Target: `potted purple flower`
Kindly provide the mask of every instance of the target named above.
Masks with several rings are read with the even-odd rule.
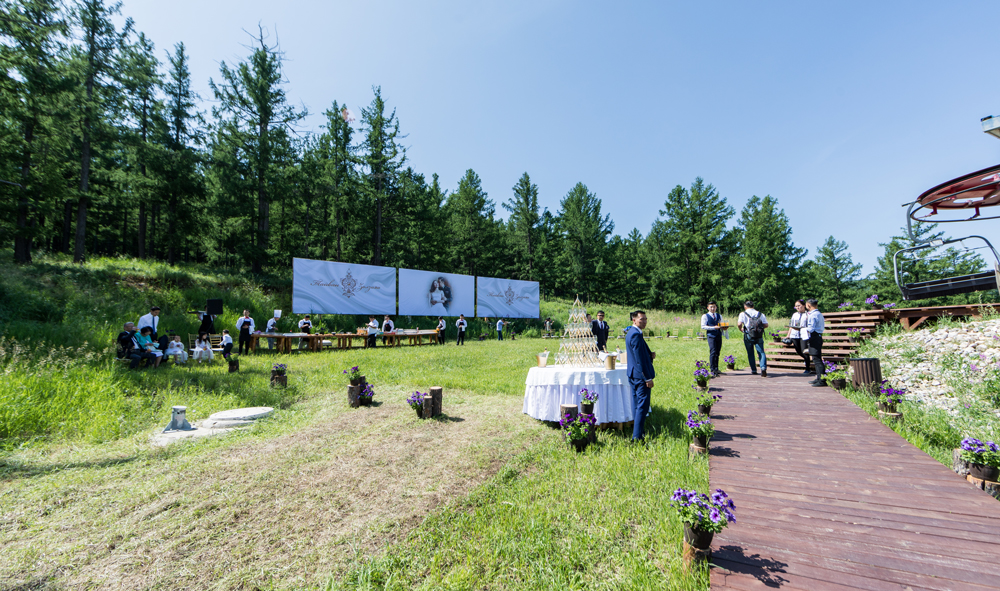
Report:
[[[365,384],[358,396],[358,399],[361,406],[370,406],[375,393],[371,385],[372,384]]]
[[[723,360],[726,365],[728,370],[735,370],[736,358],[732,355],[726,355]]]
[[[960,455],[962,459],[969,463],[970,475],[976,478],[993,482],[1000,480],[1000,445],[991,441],[984,441],[974,438],[963,438],[960,447]]]
[[[361,384],[364,378],[360,371],[359,366],[354,366],[348,370],[344,369],[342,373],[348,375],[350,381],[350,385],[357,386]]]
[[[849,341],[855,343],[861,341],[867,330],[866,328],[851,327],[847,329],[848,333]]]
[[[846,367],[844,368],[839,367],[834,363],[824,359],[825,370],[823,378],[830,386],[839,391],[845,389],[847,385],[847,379],[848,375]]]
[[[698,389],[703,390],[707,389],[708,383],[711,377],[711,373],[707,366],[707,362],[703,361],[696,361],[696,370],[692,373],[696,381]]]
[[[689,411],[687,418],[686,425],[692,435],[693,442],[696,446],[704,449],[708,449],[708,442],[714,433],[714,427],[709,418],[700,414],[696,411]]]
[[[710,395],[707,393],[699,395],[696,399],[697,403],[698,413],[706,416],[710,416],[712,407],[713,407],[714,403],[721,399],[721,395],[715,394]]]
[[[888,380],[883,380],[879,394],[876,399],[878,410],[887,413],[897,413],[897,405],[902,403],[904,399],[905,389],[895,389],[888,385]]]
[[[593,414],[579,413],[576,416],[564,415],[560,422],[560,426],[564,431],[565,439],[573,445],[577,452],[582,452],[592,440],[592,434],[596,432],[596,418]]]
[[[406,400],[410,407],[415,410],[418,418],[422,418],[423,412],[423,398],[426,395],[417,391],[410,395]]]
[[[781,343],[782,341],[782,334],[780,333],[769,333],[769,334],[772,338],[774,343]]]
[[[580,405],[582,414],[594,414],[594,406],[599,398],[599,394],[597,392],[589,390],[585,388],[580,391],[581,401]]]
[[[271,384],[273,385],[277,384],[283,386],[287,386],[287,364],[274,364],[272,368],[271,377]]]
[[[878,299],[879,299],[877,294],[873,294],[872,296],[868,297],[864,302],[872,307],[872,309],[878,309]]]
[[[715,533],[721,532],[730,523],[735,523],[735,505],[729,496],[722,490],[718,489],[710,496],[695,491],[678,488],[674,492],[671,498],[671,504],[677,512],[684,527],[684,542],[693,548],[704,551],[709,549]]]

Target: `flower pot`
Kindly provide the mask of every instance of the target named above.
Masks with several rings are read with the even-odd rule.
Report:
[[[696,446],[704,448],[708,448],[708,437],[704,435],[693,435],[693,442]]]
[[[287,387],[287,375],[281,374],[283,375],[272,374],[271,379],[271,385],[279,385],[283,387]]]
[[[415,411],[418,418],[423,418],[423,407],[421,406],[417,406],[416,408],[415,406]]]
[[[698,412],[706,416],[710,416],[712,405],[697,404]]]
[[[366,377],[362,376],[361,377],[354,379],[350,379],[350,385],[353,386],[357,386],[363,383]]]
[[[847,379],[834,379],[829,381],[830,386],[837,390],[841,390],[846,388],[847,383]]]
[[[855,336],[849,336],[849,342],[854,343],[856,343],[860,341],[860,338]]]
[[[735,363],[727,363],[726,366],[728,370],[735,370]]]
[[[878,410],[888,413],[895,413],[897,412],[896,408],[896,404],[890,404],[883,402],[877,402],[877,406]]]
[[[371,406],[372,401],[372,397],[360,396],[359,398],[359,402],[361,406]]]
[[[692,547],[699,550],[706,550],[710,548],[714,536],[714,532],[707,532],[692,528],[689,524],[684,524],[684,541]]]
[[[708,380],[706,379],[697,379],[696,381],[698,388],[702,388],[703,389],[707,388],[708,384]]]
[[[589,438],[583,438],[585,439],[570,440],[570,444],[574,447],[577,452],[583,452],[589,444],[590,442]]]
[[[969,466],[971,476],[987,481],[996,482],[1000,479],[1000,468],[977,463],[970,463]]]
[[[580,406],[581,410],[581,413],[586,414],[594,414],[594,403],[581,402]]]
[[[772,337],[774,343],[780,343],[782,342],[781,337]]]

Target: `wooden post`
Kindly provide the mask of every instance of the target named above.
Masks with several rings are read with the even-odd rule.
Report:
[[[571,418],[575,418],[578,413],[578,406],[574,404],[561,404],[560,407],[560,420],[568,416]]]
[[[350,407],[354,408],[358,408],[360,405],[360,398],[359,394],[363,386],[360,385],[356,386],[348,386],[348,402]]]
[[[881,387],[882,377],[879,358],[853,358],[848,360],[853,372],[852,387],[857,390],[862,390],[872,394],[877,393]]]
[[[434,405],[433,400],[433,396],[430,394],[428,394],[423,397],[423,411],[422,418],[427,419],[432,418],[433,414],[433,409]]]
[[[438,386],[434,386],[429,389],[432,400],[432,411],[434,417],[442,414],[443,404],[443,388]]]

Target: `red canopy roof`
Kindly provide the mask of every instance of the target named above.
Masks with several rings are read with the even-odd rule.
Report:
[[[921,194],[910,211],[911,218],[917,221],[965,221],[980,217],[979,209],[1000,204],[1000,164],[995,166],[965,175],[939,185]],[[937,214],[939,210],[953,211],[958,210],[974,210],[975,214],[962,220],[946,220],[928,219]],[[922,210],[924,215],[918,215]]]

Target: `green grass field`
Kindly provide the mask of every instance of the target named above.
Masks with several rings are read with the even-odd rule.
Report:
[[[633,447],[619,431],[601,431],[598,443],[579,455],[561,441],[559,430],[521,414],[525,375],[542,348],[558,349],[557,340],[469,341],[469,345],[244,356],[239,374],[228,374],[224,363],[130,371],[111,359],[107,343],[123,320],[133,320],[151,303],[168,304],[164,319],[185,331],[185,309],[222,286],[236,303],[264,309],[288,306],[279,278],[259,280],[125,260],[100,260],[77,268],[57,258],[27,268],[0,266],[6,308],[0,311],[6,334],[0,342],[0,533],[0,588],[271,589],[327,588],[334,589],[707,589],[707,572],[685,568],[680,559],[681,527],[668,505],[675,487],[708,489],[706,458],[688,459],[684,416],[695,405],[691,374],[695,360],[708,357],[704,340],[650,339],[658,370],[647,446]],[[248,431],[158,448],[150,440],[169,420],[171,405],[186,405],[192,422],[224,409],[256,405],[276,406],[276,414]],[[420,422],[404,401],[408,394],[434,385],[445,387],[445,418]],[[376,388],[376,407],[349,409],[342,369],[359,364]],[[698,318],[649,310],[653,332],[695,325]],[[289,364],[289,388],[276,390],[267,383],[274,362]],[[543,301],[543,314],[565,320],[571,301]],[[627,308],[603,305],[613,328],[623,327]],[[724,353],[744,357],[740,341],[726,341]]]

